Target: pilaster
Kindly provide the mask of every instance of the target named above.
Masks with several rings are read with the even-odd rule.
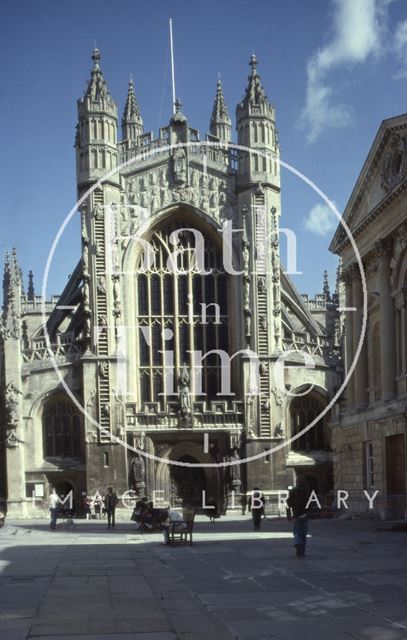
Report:
[[[380,301],[381,344],[381,354],[382,396],[383,400],[389,400],[395,397],[396,393],[396,361],[395,338],[396,333],[394,301],[391,294],[390,271],[391,252],[389,242],[381,241],[376,243],[375,247],[379,263],[378,278]]]

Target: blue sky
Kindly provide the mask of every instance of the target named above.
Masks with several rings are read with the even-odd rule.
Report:
[[[0,32],[2,71],[0,97],[3,117],[0,133],[2,186],[0,190],[1,252],[16,245],[24,274],[33,269],[38,293],[48,251],[59,225],[74,204],[76,195],[74,141],[77,99],[82,95],[91,69],[90,57],[95,41],[102,54],[101,67],[121,113],[131,72],[147,131],[167,124],[171,113],[168,18],[173,17],[177,91],[190,124],[204,134],[208,128],[218,72],[222,78],[225,95],[232,117],[247,82],[249,54],[257,53],[260,73],[269,98],[276,106],[282,160],[293,165],[316,183],[343,210],[381,120],[407,112],[407,4],[402,0],[253,0],[209,0],[204,2],[143,0],[32,1],[3,2]],[[301,292],[320,291],[324,267],[334,280],[336,262],[327,250],[335,225],[316,194],[282,170],[283,227],[291,227],[298,236],[298,267],[304,274],[295,281]],[[70,224],[53,264],[48,293],[60,293],[79,256],[79,233],[75,223]]]

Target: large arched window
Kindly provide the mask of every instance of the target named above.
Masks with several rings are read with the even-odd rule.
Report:
[[[299,433],[311,423],[323,410],[326,405],[325,401],[315,393],[311,392],[303,396],[296,397],[291,401],[290,408],[291,432],[291,437]],[[303,451],[322,450],[326,448],[328,443],[325,441],[324,426],[326,415],[310,429],[301,436],[292,442],[292,449],[296,451]]]
[[[154,232],[148,243],[151,247],[148,267],[146,254],[142,254],[137,276],[137,314],[139,327],[138,342],[138,361],[140,373],[139,389],[141,402],[159,402],[164,407],[166,400],[174,400],[178,379],[185,364],[191,373],[191,389],[197,400],[215,399],[221,390],[221,359],[216,353],[203,358],[201,367],[194,367],[192,352],[200,352],[204,355],[214,349],[229,352],[227,276],[223,266],[221,250],[210,236],[203,234],[203,265],[196,250],[200,237],[196,236],[194,227],[189,220],[177,218]]]
[[[43,412],[44,457],[83,457],[82,417],[80,412],[70,399],[65,396],[56,396],[49,399],[44,405]]]

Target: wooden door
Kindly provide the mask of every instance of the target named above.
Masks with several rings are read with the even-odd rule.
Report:
[[[405,456],[405,445],[404,434],[399,434],[397,435],[386,437],[386,456],[387,490],[387,495],[400,495],[406,493],[406,479]]]

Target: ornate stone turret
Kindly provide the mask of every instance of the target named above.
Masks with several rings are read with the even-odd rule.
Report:
[[[253,54],[250,61],[251,72],[248,78],[248,83],[243,100],[236,107],[236,118],[239,144],[246,147],[257,150],[260,154],[249,154],[241,153],[239,160],[239,181],[241,185],[249,183],[267,182],[280,189],[279,165],[274,160],[279,154],[275,123],[275,109],[270,103],[263,88],[260,77],[257,71],[257,57]]]
[[[221,140],[221,141],[230,142],[231,138],[231,121],[225,100],[223,92],[222,84],[220,79],[218,79],[215,99],[210,124],[210,133]]]
[[[132,78],[130,78],[127,97],[122,119],[122,135],[123,141],[129,141],[136,142],[139,136],[143,134],[143,121],[141,115],[139,106],[136,97]]]
[[[93,417],[101,427],[98,433],[99,441],[111,445],[111,433],[117,434],[117,412],[112,389],[118,385],[114,378],[114,368],[106,359],[118,348],[121,308],[121,279],[117,215],[121,192],[119,173],[114,173],[106,179],[106,175],[118,166],[117,125],[117,107],[109,91],[100,67],[100,52],[95,48],[92,58],[94,64],[88,86],[83,97],[78,102],[78,130],[76,143],[77,159],[78,192],[79,196],[102,178],[104,182],[93,191],[81,208],[82,258],[82,295],[83,321],[82,336],[87,349],[83,375],[83,397],[91,396],[96,383],[98,401],[93,407]],[[85,432],[91,432],[94,427],[91,423],[85,422]]]
[[[243,231],[242,244],[243,335],[241,341],[258,354],[261,363],[260,394],[256,394],[248,374],[246,379],[247,425],[248,432],[269,438],[274,432],[274,426],[283,419],[270,370],[270,357],[277,357],[282,349],[281,298],[281,273],[279,249],[280,185],[278,159],[278,146],[275,133],[275,112],[266,95],[257,71],[257,59],[253,54],[250,61],[251,71],[243,99],[236,107],[236,122],[238,137],[238,144],[244,147],[238,154],[238,199]]]
[[[101,56],[99,50],[95,49],[92,55],[94,65],[91,73],[91,77],[84,95],[78,102],[78,121],[75,144],[77,156],[77,180],[79,189],[100,178],[110,170],[116,167],[118,162],[117,139],[117,107],[110,93],[99,65]],[[117,184],[118,176],[114,174],[108,181]]]

